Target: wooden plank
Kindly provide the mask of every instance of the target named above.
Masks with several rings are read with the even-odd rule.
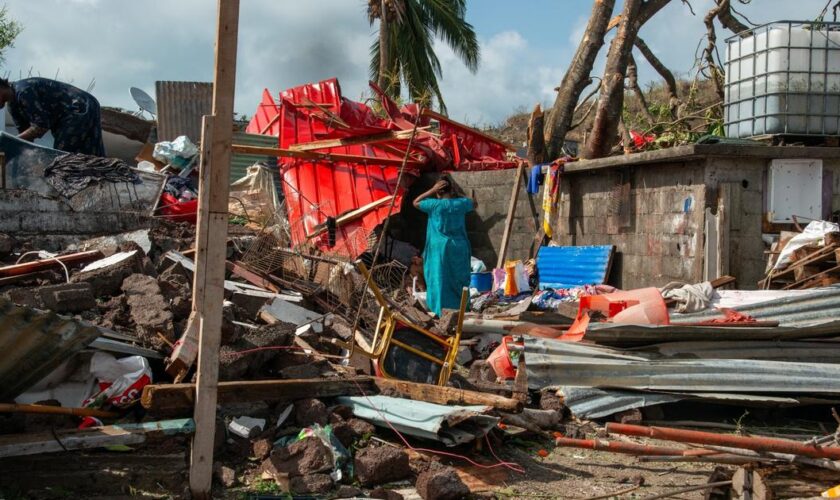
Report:
[[[371,377],[357,377],[345,379],[325,379],[234,381],[218,382],[218,404],[246,403],[264,401],[293,400],[297,399],[354,395],[359,395],[359,387],[366,391],[376,392]],[[195,405],[196,391],[196,384],[151,384],[144,387],[141,402],[142,406],[151,413],[167,413],[190,410]]]
[[[389,195],[367,204],[363,206],[339,216],[336,220],[336,227],[340,227],[363,217],[372,211],[391,201],[394,197],[393,195]],[[306,238],[308,239],[312,239],[322,234],[328,230],[325,224],[316,225],[315,231]]]
[[[328,148],[355,145],[370,145],[398,140],[408,140],[414,130],[404,130],[402,131],[389,131],[384,133],[352,137],[334,138],[297,144],[290,146],[290,150],[295,151],[309,151]],[[418,131],[422,130],[418,128]]]
[[[805,266],[796,266],[794,269],[794,279],[797,281],[801,281],[811,277],[821,272],[821,268],[819,266],[811,265]]]
[[[266,278],[255,272],[248,270],[241,262],[226,262],[226,267],[232,274],[245,280],[249,283],[256,286],[275,293],[280,293],[280,288]]]
[[[782,276],[793,273],[795,266],[801,266],[819,263],[831,259],[835,254],[836,247],[830,246],[828,247],[823,247],[805,258],[798,261],[794,264],[790,264],[785,268],[770,275],[770,279],[774,280]]]
[[[101,251],[96,250],[82,252],[57,256],[54,258],[43,259],[6,266],[0,268],[0,277],[22,276],[28,274],[54,268],[61,267],[60,262],[66,265],[90,262],[103,258],[104,256]]]
[[[783,290],[796,289],[801,288],[805,285],[807,281],[817,278],[829,277],[831,275],[836,273],[840,273],[840,265],[836,266],[811,276],[804,279],[787,285],[782,288]]]
[[[489,406],[502,411],[513,412],[522,411],[522,402],[515,399],[507,398],[495,395],[444,386],[417,383],[399,380],[382,378],[375,378],[372,383],[382,391],[391,394],[397,393],[398,395],[409,399],[444,405],[478,405]]]
[[[509,151],[517,151],[517,147],[503,141],[486,133],[453,120],[446,116],[425,108],[422,111],[422,115],[442,122],[453,124],[481,137],[499,144]]]
[[[344,161],[352,163],[369,163],[374,164],[399,166],[403,164],[403,159],[393,158],[384,158],[369,156],[329,153],[324,153],[309,151],[295,151],[286,149],[266,147],[242,145],[233,145],[231,148],[234,153],[253,155],[287,157],[308,160],[339,161]],[[407,160],[406,165],[414,167],[422,166],[426,163],[414,160]]]
[[[523,178],[525,162],[520,162],[517,168],[512,192],[510,197],[508,210],[499,252],[496,268],[503,268],[507,252],[518,200]]]
[[[79,408],[56,406],[33,404],[16,404],[0,403],[0,413],[16,413],[37,414],[60,415],[83,416],[90,416],[98,418],[117,418],[121,416],[121,413],[102,410],[95,408]]]
[[[192,419],[177,419],[137,424],[117,425],[78,430],[59,430],[51,432],[5,435],[0,437],[0,457],[11,457],[60,452],[74,450],[97,448],[107,446],[140,444],[155,436],[166,436],[193,432],[194,428]]]
[[[200,187],[199,199],[205,199],[199,205],[195,281],[203,279],[203,294],[199,295],[202,287],[195,288],[193,306],[198,319],[198,355],[196,399],[194,415],[196,430],[191,449],[190,468],[190,489],[195,499],[210,499],[216,420],[218,375],[224,289],[229,192],[229,175],[232,151],[231,144],[233,125],[236,61],[240,0],[218,0],[213,93],[213,124],[209,134],[211,149],[209,157],[203,155],[201,168],[203,183]]]

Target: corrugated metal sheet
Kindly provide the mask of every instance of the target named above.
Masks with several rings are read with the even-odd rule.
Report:
[[[447,447],[469,442],[485,435],[498,423],[499,419],[485,414],[491,409],[483,406],[472,406],[442,405],[385,396],[376,395],[367,397],[338,397],[338,402],[351,408],[355,415],[382,427],[389,427],[389,423],[400,432],[408,435],[443,442]]]
[[[539,274],[539,289],[560,289],[577,287],[585,285],[601,284],[606,281],[611,265],[614,246],[607,245],[605,246],[547,246],[540,248],[537,258],[537,267]]]
[[[744,393],[757,394],[775,393],[830,395],[840,395],[840,364],[770,361],[747,359],[656,359],[642,352],[623,352],[591,345],[525,337],[525,347],[529,387],[536,389],[549,386],[569,386],[660,391]]]
[[[803,403],[800,399],[762,395],[715,393],[699,393],[689,394],[659,393],[579,387],[563,387],[564,404],[576,417],[589,419],[602,418],[627,410],[683,401],[691,399],[707,401],[711,403],[783,406],[795,406]]]
[[[100,330],[95,326],[70,318],[62,317],[54,313],[18,306],[0,296],[0,350],[3,354],[0,358],[0,401],[11,400],[45,377],[66,360],[89,344],[100,335]]]
[[[156,81],[155,86],[157,107],[158,141],[170,141],[182,135],[186,135],[195,144],[200,144],[202,116],[212,114],[212,101],[213,87],[212,83],[202,82],[168,81]]]
[[[698,339],[719,341],[752,340],[789,340],[823,338],[840,336],[840,320],[835,319],[822,322],[799,326],[775,327],[694,326],[674,324],[662,326],[650,325],[629,325],[609,323],[593,323],[589,325],[585,336],[586,340],[603,345],[620,346],[642,345],[663,342],[693,341]]]
[[[798,294],[747,306],[737,308],[738,312],[751,316],[758,320],[765,321],[778,321],[780,325],[793,327],[813,325],[834,321],[840,321],[840,284],[815,290],[810,294]],[[702,321],[723,316],[719,311],[712,309],[696,313],[677,315],[671,315],[671,323],[688,323]],[[840,329],[834,331],[840,336]]]

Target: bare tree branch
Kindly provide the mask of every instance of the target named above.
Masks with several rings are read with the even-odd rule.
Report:
[[[730,31],[743,37],[751,36],[751,33],[748,27],[735,17],[731,9],[730,0],[715,0],[719,8],[717,17],[723,26]]]
[[[634,57],[630,54],[626,72],[627,84],[627,88],[633,91],[637,98],[644,114],[651,124],[656,122],[656,119],[649,109],[646,97],[638,84],[638,72],[636,63]]]
[[[634,43],[636,47],[650,64],[665,81],[669,96],[668,104],[671,112],[672,118],[676,118],[676,112],[679,105],[679,100],[677,83],[673,74],[656,56],[643,39],[637,37]]]

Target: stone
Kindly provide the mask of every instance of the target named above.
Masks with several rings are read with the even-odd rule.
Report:
[[[273,449],[273,444],[272,440],[266,438],[262,438],[253,441],[251,446],[252,450],[252,455],[262,460],[268,457]]]
[[[424,500],[454,500],[466,498],[470,491],[469,489],[462,481],[455,470],[451,467],[436,465],[419,474],[415,486],[418,493]]]
[[[541,392],[539,401],[540,409],[547,410],[554,410],[560,412],[562,412],[565,408],[563,401],[556,393],[555,391],[551,391],[547,391]]]
[[[348,485],[341,485],[336,492],[336,498],[341,499],[361,497],[363,493],[361,489]]]
[[[97,304],[93,292],[91,285],[88,283],[65,283],[63,284],[47,286],[39,288],[39,293],[44,306],[48,309],[60,313],[76,313],[96,308]]]
[[[289,486],[291,493],[296,494],[323,494],[328,492],[333,489],[333,482],[331,478],[328,474],[308,474],[310,475],[292,477]]]
[[[333,433],[345,447],[349,449],[355,441],[363,438],[364,436],[373,434],[376,428],[371,424],[363,420],[356,418],[350,418],[349,420],[338,422],[333,425]]]
[[[261,372],[266,364],[285,351],[270,349],[259,351],[258,348],[264,347],[287,346],[291,344],[294,326],[287,323],[278,323],[273,325],[268,325],[253,329],[246,329],[240,338],[230,345],[223,345],[220,351],[220,357],[219,376],[220,380],[241,380],[245,378],[257,378],[266,375]],[[252,351],[245,355],[238,355],[243,351]]]
[[[71,278],[71,282],[85,282],[90,284],[97,296],[111,296],[119,294],[124,280],[132,274],[142,273],[144,268],[143,255],[142,251],[133,251],[115,254],[107,258],[90,264],[85,267],[90,269],[76,274]]]
[[[316,424],[324,426],[328,423],[328,414],[326,405],[318,399],[305,399],[294,402],[295,407],[294,411],[296,424],[300,427],[307,427]]]
[[[233,469],[222,464],[218,462],[214,464],[214,476],[219,483],[228,488],[234,486],[236,483],[236,471]]]
[[[307,438],[296,442],[286,447],[274,449],[268,458],[263,463],[263,470],[275,476],[279,474],[287,474],[291,477],[327,472],[333,469],[332,452],[318,438]]]
[[[122,289],[125,294],[130,316],[136,328],[137,334],[155,348],[160,349],[167,347],[165,342],[158,336],[158,332],[171,341],[175,341],[174,335],[173,314],[168,310],[168,305],[155,278],[142,274],[132,274],[125,279],[122,285]]]
[[[369,495],[370,498],[386,500],[402,500],[404,499],[403,495],[392,490],[379,487],[371,491]]]
[[[372,486],[402,480],[411,474],[408,454],[403,450],[388,446],[373,447],[369,446],[357,452],[354,462],[355,474],[362,485]]]

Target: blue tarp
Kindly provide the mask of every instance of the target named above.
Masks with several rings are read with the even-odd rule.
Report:
[[[548,246],[540,248],[537,258],[537,268],[539,275],[539,289],[562,289],[578,287],[585,285],[603,284],[606,280],[610,268],[614,246],[610,245],[602,246]]]

